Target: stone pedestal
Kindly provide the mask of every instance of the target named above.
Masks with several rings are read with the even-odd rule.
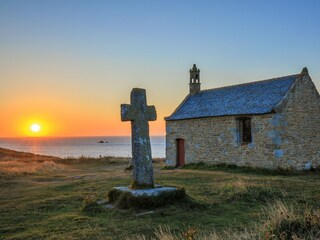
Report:
[[[168,187],[163,187],[158,185],[153,188],[147,189],[132,189],[129,187],[114,187],[113,190],[109,191],[108,196],[108,202],[117,207],[125,209],[130,208],[152,209],[158,207],[175,203],[176,202],[185,198],[186,194],[184,188]]]

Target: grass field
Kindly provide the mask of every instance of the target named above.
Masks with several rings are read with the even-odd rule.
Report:
[[[131,181],[131,172],[126,170],[128,159],[103,158],[99,159],[62,159],[21,154],[0,148],[0,239],[141,239],[145,238],[166,239],[259,239],[299,239],[299,231],[307,239],[319,239],[320,215],[320,173],[296,174],[286,174],[221,167],[211,168],[209,172],[205,167],[194,166],[189,169],[180,169],[164,170],[160,160],[155,165],[155,174],[156,182],[163,185],[184,187],[191,200],[153,210],[128,210],[99,208],[94,211],[83,211],[82,206],[88,201],[102,200],[106,198],[106,193],[114,186],[129,185]]]

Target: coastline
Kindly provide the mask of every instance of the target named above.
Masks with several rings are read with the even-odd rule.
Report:
[[[131,137],[92,137],[78,137],[56,138],[0,138],[0,146],[7,149],[10,149],[21,152],[25,152],[48,156],[53,156],[61,158],[85,158],[114,157],[123,157],[130,158],[132,153],[131,148]],[[152,156],[155,158],[165,158],[165,138],[160,136],[155,137],[151,137]],[[99,142],[103,141],[103,143]]]
[[[0,148],[0,161],[19,160],[27,161],[32,160],[33,160],[52,161],[62,159],[60,158],[55,156],[43,155],[26,152],[18,151],[13,150],[1,147]]]

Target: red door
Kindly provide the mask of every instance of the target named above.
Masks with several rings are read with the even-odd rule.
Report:
[[[177,166],[184,166],[185,164],[185,154],[184,139],[177,139]]]

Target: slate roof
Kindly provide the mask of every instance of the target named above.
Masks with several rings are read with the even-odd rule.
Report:
[[[263,114],[272,112],[275,106],[280,103],[294,82],[301,74],[296,75],[293,75],[261,81],[213,89],[203,90],[193,95],[188,95],[184,101],[180,105],[171,116],[164,119],[166,120],[179,120],[186,119],[232,115],[257,114]]]

